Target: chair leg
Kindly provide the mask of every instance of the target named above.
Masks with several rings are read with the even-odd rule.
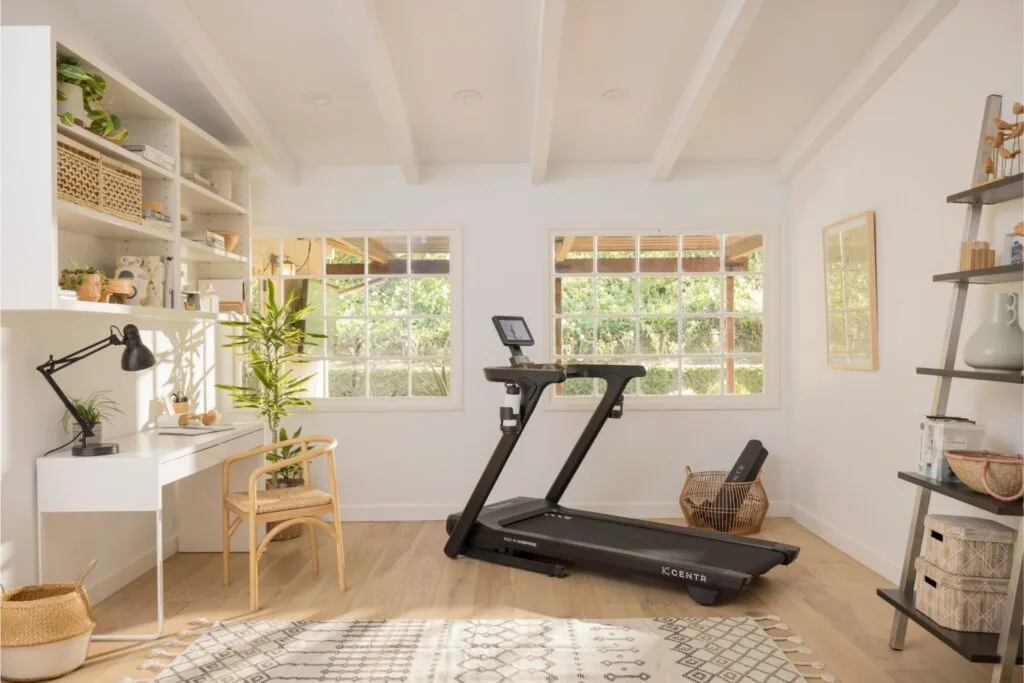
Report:
[[[223,580],[224,586],[230,583],[230,534],[229,530],[230,526],[230,515],[227,507],[222,505],[222,560]]]
[[[318,552],[316,534],[316,526],[313,524],[305,524],[309,536],[310,550],[312,569],[315,575],[319,575],[319,567]]]
[[[250,515],[248,520],[249,530],[249,566],[250,588],[250,607],[251,611],[257,611],[259,607],[258,559],[259,555],[258,551],[256,530],[257,528],[255,517]]]
[[[337,565],[339,587],[342,591],[346,591],[345,570],[345,560],[342,533],[337,502],[335,502],[335,508],[333,518],[333,525],[335,532],[335,538]]]

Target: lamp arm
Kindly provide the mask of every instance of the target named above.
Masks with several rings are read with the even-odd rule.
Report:
[[[94,435],[92,428],[76,409],[70,400],[51,376],[62,369],[80,361],[110,346],[123,344],[123,340],[115,334],[112,327],[111,333],[108,337],[69,354],[56,360],[51,356],[49,360],[40,365],[36,368],[55,392],[67,411],[75,420],[81,428],[83,437],[90,437]]]

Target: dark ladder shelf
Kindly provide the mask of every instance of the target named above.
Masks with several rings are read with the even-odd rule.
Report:
[[[917,367],[916,373],[922,375],[927,375],[967,379],[983,380],[1019,384],[1024,384],[1024,376],[1019,372],[983,371],[947,370],[940,368],[931,368]]]
[[[954,631],[941,626],[915,608],[913,596],[905,596],[897,589],[881,589],[877,589],[877,595],[948,646],[970,661],[978,663],[1000,663],[1000,658],[997,652],[999,634]],[[1024,663],[1024,647],[1018,647],[1017,664]]]
[[[1024,516],[1024,505],[1021,500],[1010,502],[1003,502],[984,494],[978,493],[961,483],[944,483],[914,472],[901,471],[897,478],[957,500],[993,514],[1008,516]]]
[[[933,276],[933,282],[946,282],[980,284],[994,284],[1024,281],[1024,263],[963,271],[946,273]]]
[[[1019,198],[1024,197],[1024,173],[1007,177],[980,185],[948,196],[946,202],[951,203],[981,204],[988,205],[997,204]]]

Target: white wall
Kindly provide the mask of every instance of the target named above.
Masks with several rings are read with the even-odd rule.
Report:
[[[915,367],[938,365],[951,287],[930,281],[933,274],[957,270],[965,206],[945,204],[944,197],[969,185],[985,96],[1001,92],[1007,115],[1012,102],[1021,100],[1022,70],[1021,1],[961,2],[919,48],[789,186],[790,304],[790,398],[794,456],[789,476],[795,517],[889,578],[898,577],[914,494],[913,486],[896,480],[895,471],[915,469],[920,417],[928,413],[935,381],[915,374]],[[880,363],[878,373],[832,371],[826,366],[821,227],[867,208],[876,211]],[[948,414],[970,417],[989,427],[989,448],[1021,451],[1022,442],[1022,393],[1020,387],[954,379]],[[1021,217],[1020,201],[984,213],[981,238],[1001,246],[1003,237]],[[975,287],[970,295],[962,342],[967,339],[989,308],[992,288]],[[935,495],[932,509],[977,513]]]
[[[213,374],[203,377],[201,369],[211,367],[216,345],[213,323],[152,323],[119,315],[40,313],[5,313],[0,321],[0,384],[3,394],[0,410],[0,578],[7,587],[36,581],[36,555],[35,458],[70,439],[59,423],[64,410],[58,399],[35,368],[52,353],[57,358],[103,338],[111,325],[138,324],[145,344],[157,355],[157,366],[137,374],[120,371],[120,348],[109,348],[58,373],[54,378],[69,397],[80,397],[97,390],[109,390],[123,412],[104,426],[104,441],[154,426],[154,416],[162,412],[160,401],[182,381],[201,409],[213,402]],[[154,519],[149,513],[85,514],[46,515],[44,548],[47,580],[71,580],[91,558],[99,562],[87,585],[93,601],[102,599],[154,565]],[[165,496],[165,529],[173,529],[173,498],[168,490]],[[165,551],[174,551],[175,539],[169,531]]]
[[[436,519],[462,507],[499,437],[497,411],[503,388],[484,381],[482,366],[507,363],[507,355],[496,339],[489,317],[498,313],[525,315],[539,338],[550,337],[550,322],[543,318],[548,230],[558,221],[610,221],[638,225],[773,225],[780,219],[779,187],[757,168],[663,183],[651,183],[648,168],[627,166],[555,169],[549,184],[531,186],[528,165],[428,167],[423,184],[407,186],[397,169],[388,167],[305,169],[298,187],[282,184],[269,174],[257,174],[253,182],[255,235],[273,225],[291,225],[300,235],[305,226],[318,233],[327,228],[424,226],[432,222],[461,225],[463,253],[463,328],[464,409],[444,412],[322,412],[297,415],[307,434],[325,432],[339,438],[339,481],[346,518]],[[782,410],[630,412],[627,399],[625,419],[609,422],[565,498],[567,502],[644,516],[678,515],[678,497],[687,463],[697,469],[728,469],[748,439],[761,438],[773,455],[765,469],[770,495],[779,502],[789,498],[779,473],[786,456]],[[587,414],[540,409],[493,495],[543,495],[586,421]]]

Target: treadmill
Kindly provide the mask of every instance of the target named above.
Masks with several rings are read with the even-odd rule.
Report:
[[[568,566],[651,577],[686,589],[694,601],[709,606],[738,594],[756,578],[777,565],[791,563],[798,555],[799,547],[767,541],[573,509],[558,504],[608,418],[622,417],[624,390],[630,380],[646,375],[643,365],[533,364],[520,348],[535,343],[524,318],[516,316],[495,316],[492,320],[501,340],[513,353],[510,366],[484,368],[486,380],[506,385],[505,406],[501,408],[502,436],[462,512],[448,516],[446,528],[450,535],[443,551],[451,558],[465,556],[562,578]],[[537,406],[545,388],[570,378],[596,378],[606,381],[604,394],[545,498],[520,497],[484,505]]]

